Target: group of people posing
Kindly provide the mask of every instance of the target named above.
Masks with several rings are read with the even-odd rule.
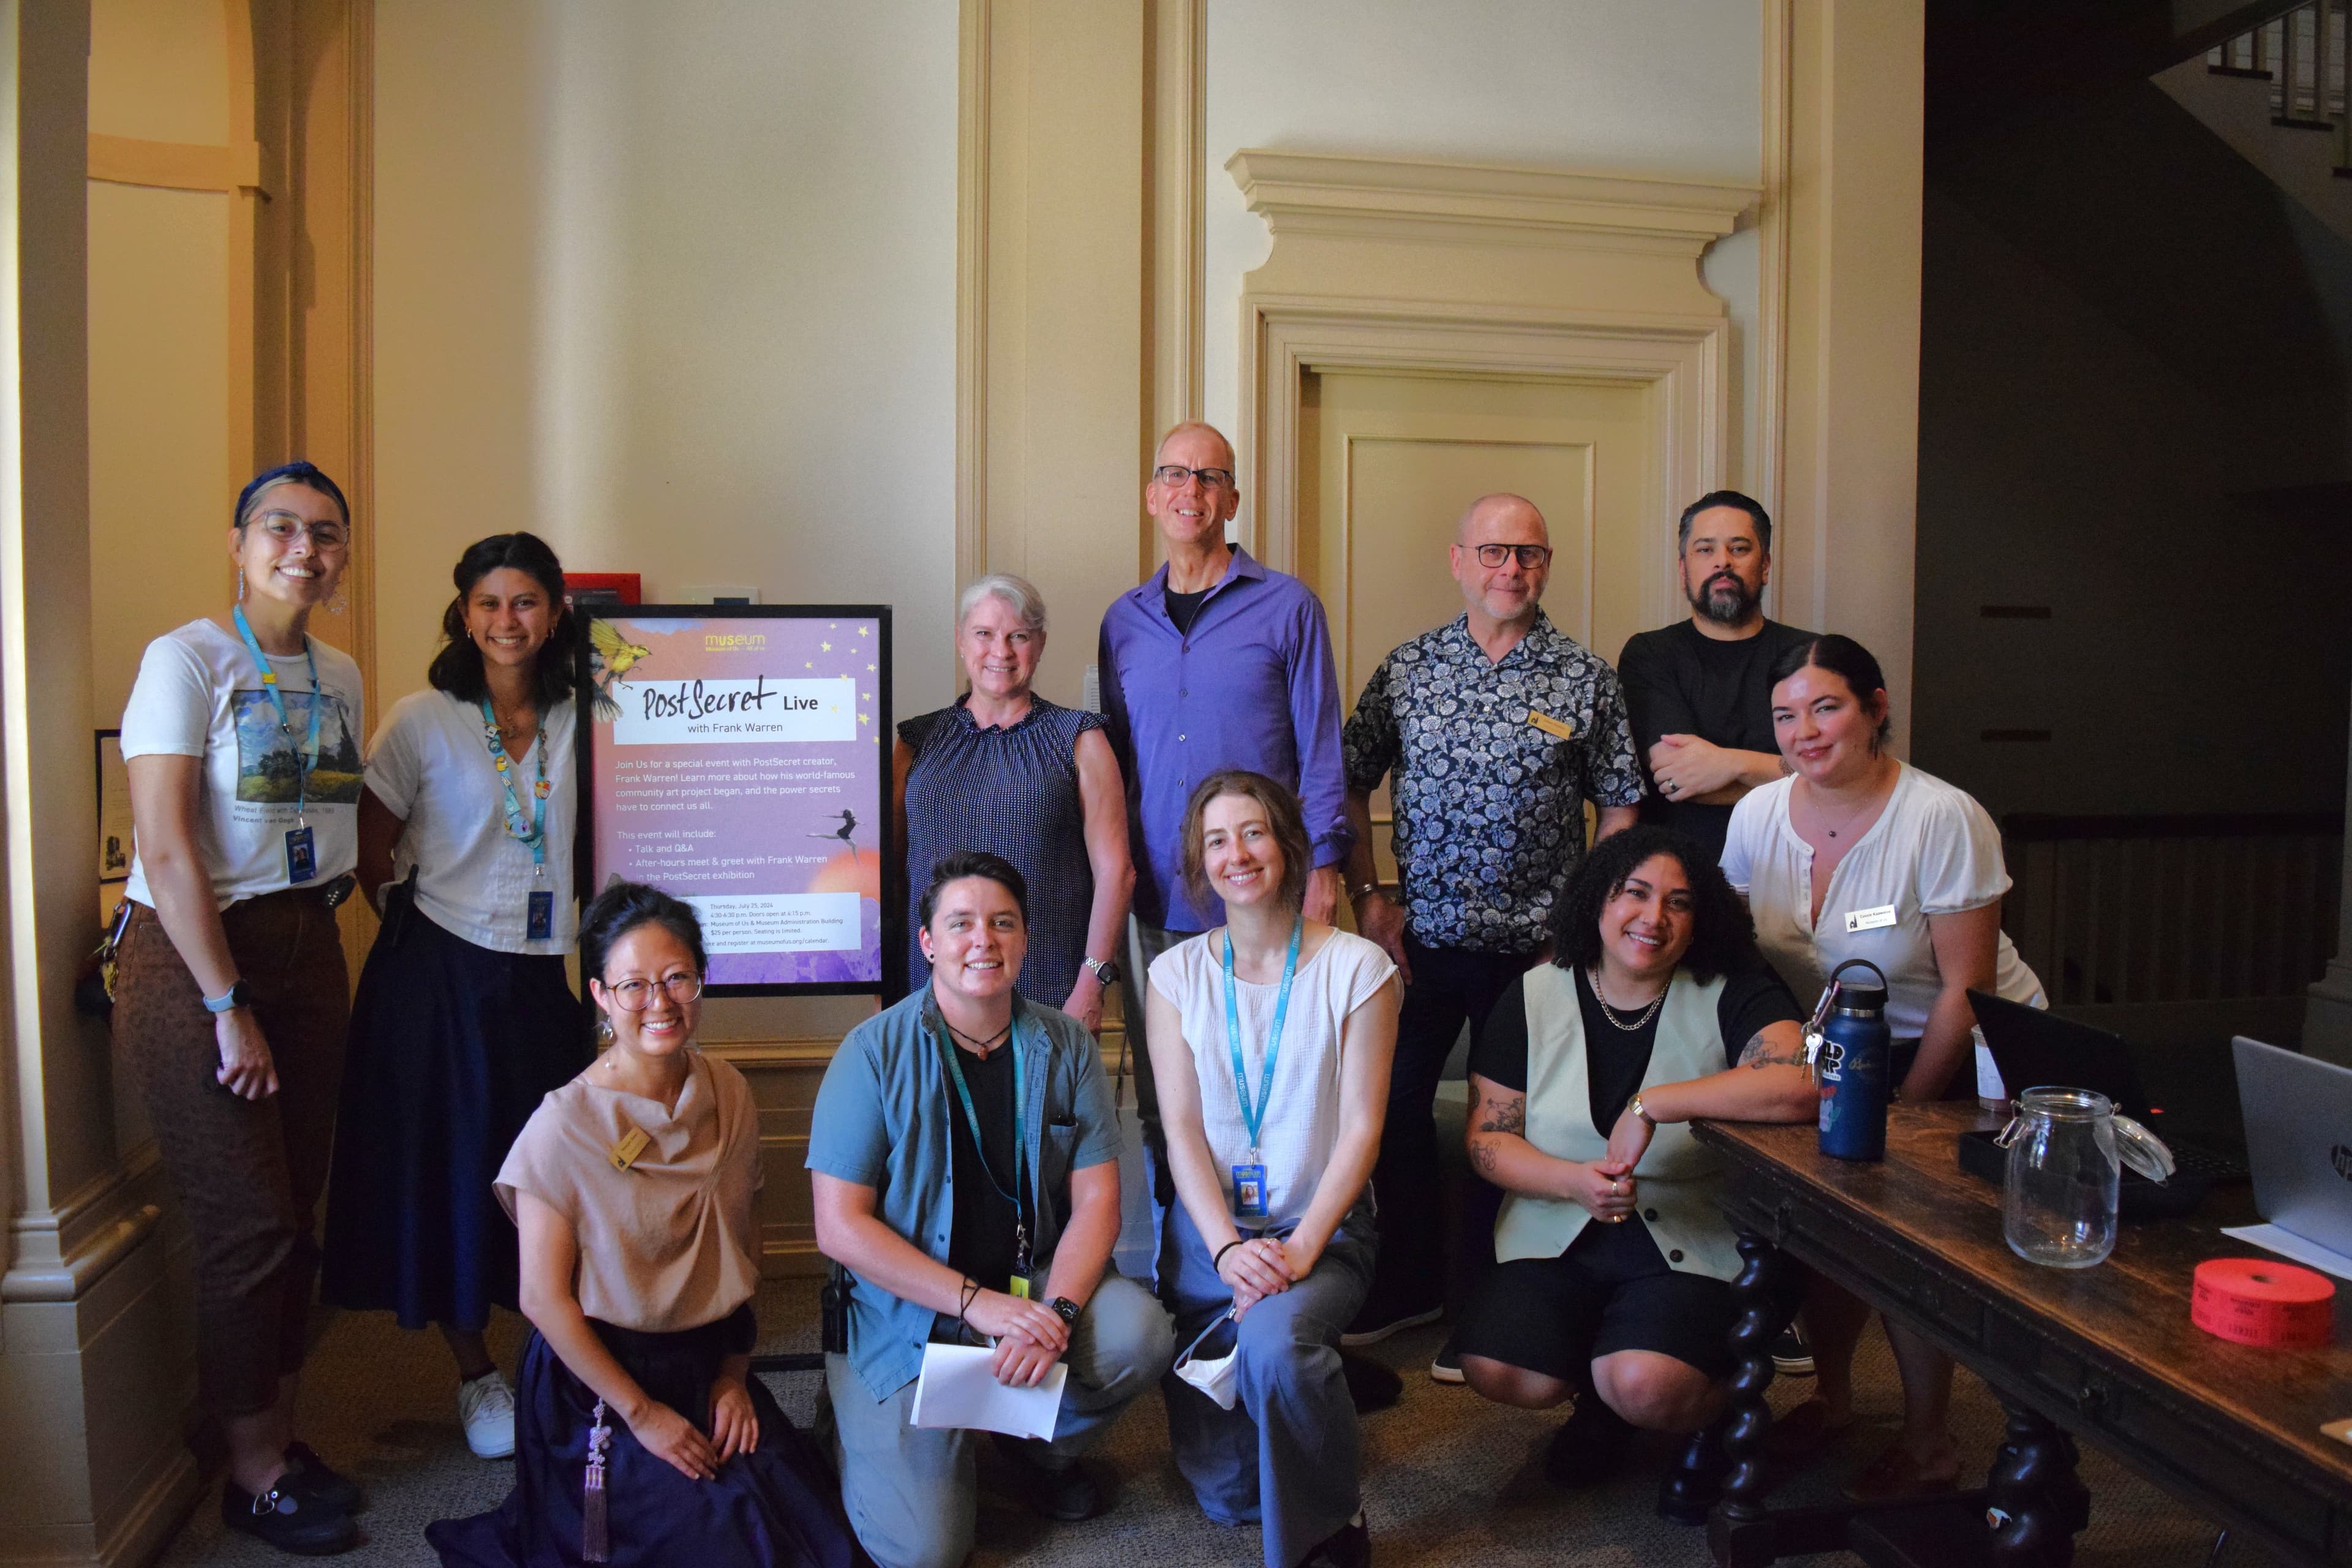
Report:
[[[1975,801],[1892,756],[1885,682],[1859,645],[1765,620],[1772,525],[1754,500],[1717,491],[1682,514],[1678,548],[1689,620],[1632,639],[1615,670],[1553,626],[1539,606],[1552,556],[1540,512],[1508,494],[1472,503],[1447,553],[1465,614],[1391,651],[1346,717],[1320,602],[1224,539],[1240,496],[1229,443],[1197,423],[1169,432],[1143,492],[1169,563],[1103,615],[1099,715],[1034,693],[1046,607],[1020,577],[982,577],[956,607],[967,695],[899,726],[893,774],[908,938],[903,995],[844,1038],[820,1089],[807,1152],[819,1247],[838,1268],[818,1429],[798,1432],[752,1376],[757,1117],[742,1076],[694,1047],[705,959],[692,908],[653,888],[616,883],[574,913],[572,638],[556,557],[529,533],[486,538],[462,556],[427,689],[398,702],[361,763],[358,669],[306,629],[348,562],[352,522],[333,481],[305,463],[258,476],[234,514],[236,603],[151,644],[121,727],[138,835],[115,1015],[197,1240],[203,1393],[228,1443],[224,1520],[289,1551],[333,1552],[355,1542],[362,1490],[296,1438],[292,1416],[311,1292],[445,1337],[473,1450],[517,1456],[517,1488],[499,1510],[429,1531],[445,1563],[813,1563],[954,1568],[972,1544],[982,1434],[910,1422],[927,1345],[992,1344],[997,1378],[1031,1388],[1066,1370],[1051,1440],[996,1438],[996,1470],[1048,1518],[1090,1518],[1111,1491],[1082,1451],[1139,1392],[1161,1387],[1177,1464],[1209,1518],[1260,1526],[1267,1568],[1370,1560],[1345,1346],[1450,1315],[1433,1375],[1520,1407],[1574,1406],[1545,1457],[1560,1486],[1605,1478],[1640,1429],[1701,1434],[1722,1414],[1737,1257],[1693,1119],[1811,1119],[1800,1007],[1848,957],[1885,973],[1904,1099],[1974,1092],[1969,987],[2038,1004],[2041,989],[2000,931],[2000,841]],[[1889,1326],[1906,1393],[1903,1435],[1856,1483],[1883,1496],[1953,1485],[1948,1361]],[[1134,1058],[1154,1233],[1150,1279],[1120,1274],[1119,1113],[1094,1037],[1116,984]],[[1819,1447],[1850,1423],[1862,1303],[1816,1280],[1803,1300],[1817,1394],[1778,1427],[1790,1452]],[[1469,1181],[1444,1180],[1433,1106],[1466,1029]],[[351,1006],[334,908],[355,885],[385,916]],[[493,1303],[531,1321],[516,1390],[482,1338]],[[1385,783],[1393,810],[1394,896],[1374,868],[1370,795]],[[1676,1517],[1703,1516],[1707,1479],[1685,1468],[1660,1499]],[[575,942],[605,1049],[588,1038],[563,971]]]

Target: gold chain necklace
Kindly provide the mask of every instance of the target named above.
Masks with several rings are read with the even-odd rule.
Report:
[[[1606,1019],[1618,1030],[1630,1033],[1638,1032],[1647,1026],[1662,1006],[1666,992],[1663,989],[1634,1021],[1628,1023],[1612,1007],[1601,992],[1598,972],[1588,970],[1588,975],[1592,994]]]

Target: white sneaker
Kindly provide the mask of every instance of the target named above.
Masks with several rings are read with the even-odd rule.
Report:
[[[480,1459],[509,1458],[515,1452],[515,1409],[513,1393],[501,1373],[495,1370],[479,1377],[461,1382],[457,1394],[457,1408],[470,1450]]]

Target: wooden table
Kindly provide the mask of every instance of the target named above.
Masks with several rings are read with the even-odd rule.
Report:
[[[1996,1125],[1969,1103],[1893,1108],[1884,1163],[1850,1163],[1821,1156],[1812,1126],[1699,1123],[1696,1134],[1731,1162],[1725,1207],[1741,1238],[1733,1418],[1724,1444],[1734,1461],[1707,1536],[1717,1563],[1748,1568],[1801,1552],[1851,1548],[1878,1561],[2064,1565],[2087,1513],[2071,1434],[2097,1444],[2201,1513],[2294,1563],[2352,1565],[2352,1447],[2321,1434],[2322,1424],[2352,1415],[2352,1288],[2338,1282],[2336,1342],[2322,1350],[2260,1350],[2218,1340],[2189,1321],[2193,1267],[2206,1258],[2260,1252],[2219,1232],[2253,1218],[2245,1191],[2218,1194],[2189,1219],[2126,1224],[2114,1255],[2095,1268],[2060,1269],[2027,1263],[2003,1239],[2000,1189],[1958,1168],[1955,1142],[1964,1130]],[[1769,1425],[1770,1342],[1786,1322],[1771,1291],[1785,1254],[1811,1266],[1924,1334],[1991,1384],[2010,1416],[1987,1490],[1941,1509],[1768,1509],[1763,1446]]]

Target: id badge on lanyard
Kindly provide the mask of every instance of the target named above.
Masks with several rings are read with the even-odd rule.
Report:
[[[526,940],[552,941],[554,901],[552,891],[544,887],[546,849],[546,803],[551,788],[547,774],[548,743],[542,717],[536,742],[537,774],[532,792],[532,813],[525,817],[512,775],[512,763],[500,735],[491,703],[486,697],[480,700],[486,743],[504,795],[505,822],[509,837],[529,847],[533,857],[535,886],[527,898]]]
[[[1264,1219],[1269,1215],[1268,1173],[1259,1152],[1260,1137],[1272,1095],[1287,1006],[1297,967],[1303,935],[1303,917],[1295,920],[1261,1070],[1259,1090],[1254,1104],[1245,1078],[1234,976],[1233,946],[1229,929],[1223,942],[1223,957],[1229,1051],[1238,1104],[1250,1142],[1250,1161],[1231,1165],[1235,1217]]]
[[[314,830],[306,824],[286,831],[285,845],[289,885],[299,885],[313,879],[317,874]]]
[[[528,896],[527,941],[551,941],[554,906],[552,891],[543,889],[535,889]]]
[[[298,783],[297,826],[284,835],[289,885],[299,885],[314,879],[318,871],[314,832],[306,820],[307,782],[318,761],[325,693],[320,680],[315,652],[306,634],[304,644],[310,684],[307,738],[297,752],[296,767]],[[256,663],[264,689],[277,713],[281,734],[292,744],[292,721],[273,668],[250,626],[241,604],[231,611],[234,625]]]

